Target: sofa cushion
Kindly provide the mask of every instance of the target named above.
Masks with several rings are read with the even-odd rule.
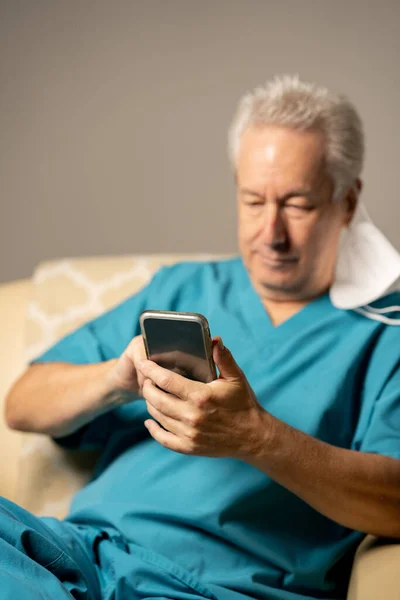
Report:
[[[0,330],[1,334],[0,357],[1,370],[0,385],[0,409],[1,413],[0,426],[1,459],[0,464],[0,495],[15,501],[15,488],[17,480],[18,464],[18,458],[25,435],[15,430],[10,430],[4,420],[4,400],[12,384],[21,374],[25,367],[23,358],[25,347],[25,320],[31,284],[28,279],[0,285]]]

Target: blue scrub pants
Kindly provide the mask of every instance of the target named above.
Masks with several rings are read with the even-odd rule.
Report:
[[[39,518],[4,498],[0,498],[0,600],[100,600],[204,600],[217,600],[215,594],[205,587],[187,571],[165,558],[125,540],[120,533],[111,528],[98,528],[76,524],[47,517]]]

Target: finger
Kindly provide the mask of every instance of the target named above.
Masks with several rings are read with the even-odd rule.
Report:
[[[142,358],[142,359],[146,358],[146,352],[143,337],[140,335],[133,338],[129,344],[126,349],[127,354],[131,357],[132,361],[134,362]]]
[[[142,373],[163,390],[181,399],[186,399],[189,393],[195,389],[199,384],[167,369],[161,367],[152,361],[147,360],[139,361],[138,368]]]
[[[151,436],[164,447],[179,453],[188,454],[188,450],[179,438],[174,434],[168,431],[163,430],[155,421],[151,420],[146,420],[144,424],[148,430]]]
[[[117,373],[123,383],[123,386],[128,387],[133,386],[135,390],[141,392],[140,377],[137,367],[137,361],[141,359],[146,358],[143,340],[142,336],[137,336],[131,340],[129,344],[120,357],[117,366]]]
[[[156,387],[150,379],[145,379],[143,389],[144,398],[156,409],[166,416],[180,421],[184,421],[185,412],[187,412],[188,404],[180,401],[180,399]]]
[[[137,379],[138,381],[138,388],[142,396],[143,396],[143,388],[145,380],[145,377],[138,371]]]
[[[178,437],[181,438],[185,437],[185,426],[179,421],[175,419],[169,417],[165,415],[152,405],[150,402],[146,401],[147,410],[152,417],[169,432],[172,433]]]
[[[235,380],[243,378],[243,372],[237,364],[229,350],[224,346],[221,338],[217,337],[214,341],[213,348],[213,359],[220,372],[220,378],[228,380]]]

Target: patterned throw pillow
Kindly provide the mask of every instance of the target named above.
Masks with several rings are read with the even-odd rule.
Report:
[[[34,272],[31,298],[28,306],[26,360],[30,360],[52,345],[59,339],[79,326],[117,304],[143,287],[159,267],[182,260],[205,260],[213,258],[209,255],[177,255],[163,255],[107,257],[64,260],[41,263]],[[95,459],[94,453],[65,451],[57,446],[46,436],[35,434],[25,434],[20,460],[16,502],[37,515],[47,515],[62,518],[67,513],[71,497],[89,479]]]

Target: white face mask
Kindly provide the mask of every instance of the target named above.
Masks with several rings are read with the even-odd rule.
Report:
[[[400,325],[400,319],[390,319],[386,317],[382,317],[380,313],[391,312],[396,309],[400,311],[400,307],[391,307],[384,309],[375,309],[367,305],[384,296],[395,288],[400,276],[400,255],[385,236],[371,221],[364,206],[360,202],[350,226],[342,230],[335,272],[335,279],[330,291],[330,297],[333,305],[342,309],[354,309],[368,317],[373,319]]]

